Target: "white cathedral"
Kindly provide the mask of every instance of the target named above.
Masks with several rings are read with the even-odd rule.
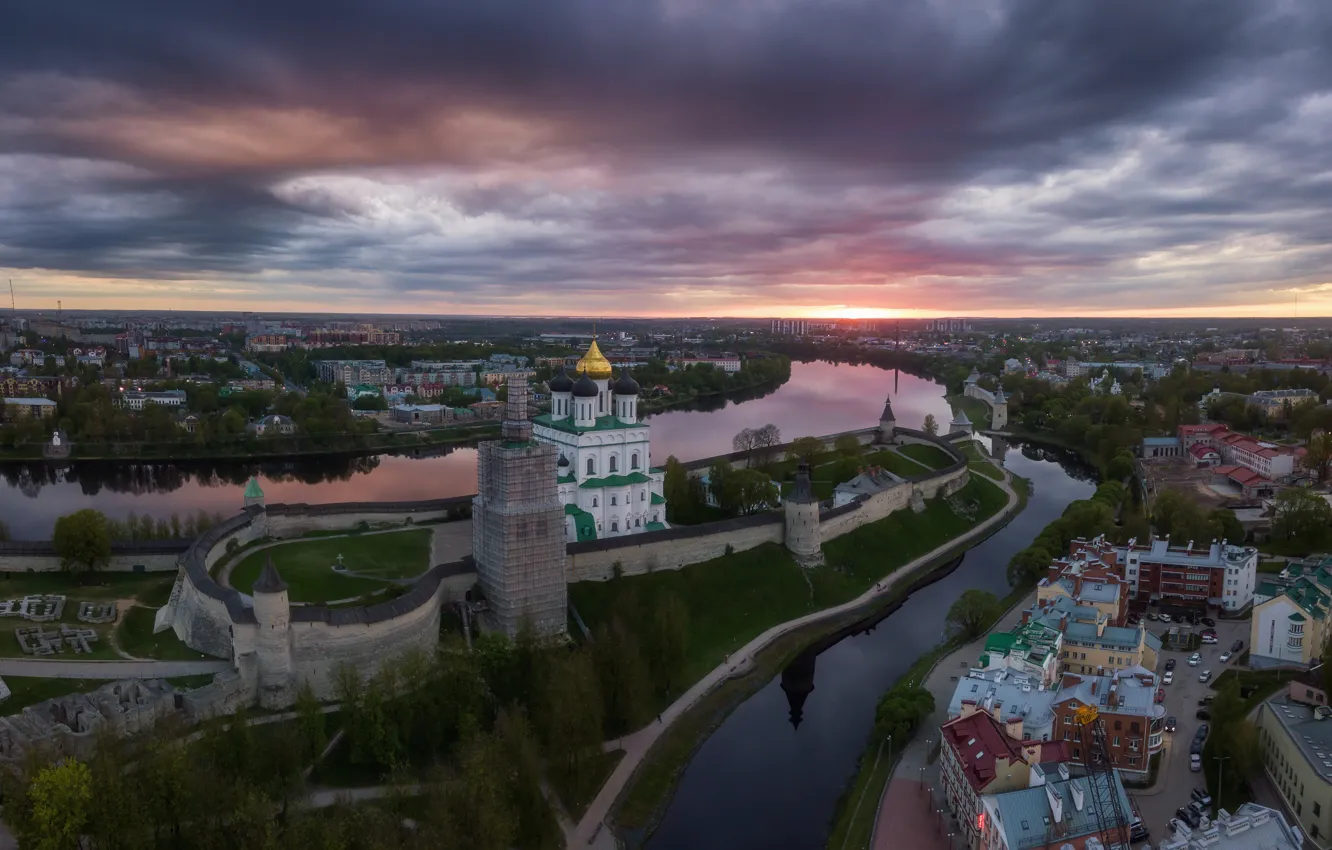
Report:
[[[573,543],[667,528],[663,470],[652,468],[648,425],[637,420],[638,385],[625,369],[613,382],[613,368],[594,341],[575,367],[576,380],[561,369],[549,383],[552,401],[551,412],[533,418],[533,437],[538,441],[556,446],[560,453],[557,476],[559,497],[565,508],[566,539]]]

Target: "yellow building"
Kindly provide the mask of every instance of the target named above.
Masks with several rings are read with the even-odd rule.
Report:
[[[1332,727],[1332,711],[1325,706],[1311,706],[1292,698],[1300,685],[1293,683],[1290,690],[1271,698],[1261,706],[1258,716],[1259,742],[1265,771],[1280,796],[1287,811],[1314,844],[1323,849],[1332,845],[1332,777]]]
[[[1281,580],[1290,584],[1282,586],[1267,582],[1261,583],[1255,593],[1255,600],[1260,600],[1253,608],[1249,645],[1251,665],[1258,667],[1299,664],[1306,667],[1322,654],[1325,643],[1328,611],[1332,604],[1332,563],[1313,562],[1289,565],[1281,575]]]
[[[3,401],[4,416],[7,421],[13,421],[21,419],[48,419],[55,415],[57,408],[57,402],[43,398],[13,398],[5,397]]]

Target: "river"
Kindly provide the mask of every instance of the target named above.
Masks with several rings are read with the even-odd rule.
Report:
[[[788,694],[779,675],[740,705],[702,745],[684,771],[661,823],[648,841],[648,850],[772,850],[817,850],[823,848],[836,805],[870,733],[877,700],[919,656],[940,642],[946,611],[964,588],[979,588],[1003,597],[1009,590],[1004,570],[1012,554],[1023,548],[1073,500],[1090,497],[1095,487],[1093,474],[1070,459],[1029,447],[1007,449],[1004,463],[1014,474],[1031,479],[1033,487],[1028,507],[999,532],[966,553],[956,571],[945,580],[921,589],[869,632],[846,638],[818,654],[815,664],[787,677]],[[801,722],[792,723],[793,707]]]
[[[241,507],[241,489],[251,475],[258,475],[269,502],[298,503],[427,499],[470,494],[476,492],[476,452],[467,447],[428,457],[395,455],[302,459],[284,463],[202,462],[178,463],[124,463],[78,462],[57,466],[39,462],[0,464],[0,517],[15,539],[47,539],[57,517],[89,506],[119,519],[133,512],[157,517],[198,511],[230,514]],[[785,440],[874,426],[878,421],[885,397],[891,394],[896,418],[904,426],[920,428],[926,414],[933,414],[944,431],[951,415],[938,383],[873,367],[793,362],[790,380],[768,395],[740,403],[715,401],[708,410],[673,410],[651,415],[653,463],[660,465],[670,453],[685,460],[729,452],[734,434],[744,428],[776,424]]]

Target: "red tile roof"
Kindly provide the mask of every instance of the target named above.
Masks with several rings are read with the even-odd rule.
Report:
[[[996,760],[1002,756],[1011,763],[1025,761],[1024,746],[1041,746],[1040,763],[1067,759],[1067,754],[1062,746],[1054,748],[1050,742],[1015,740],[1006,734],[1003,726],[989,714],[983,711],[978,711],[970,715],[955,719],[940,727],[944,742],[952,749],[974,791],[981,793],[996,777]],[[1047,758],[1047,752],[1054,754],[1058,758]]]
[[[1199,459],[1203,459],[1210,455],[1217,456],[1217,452],[1212,448],[1204,444],[1199,443],[1190,447],[1190,453]]]

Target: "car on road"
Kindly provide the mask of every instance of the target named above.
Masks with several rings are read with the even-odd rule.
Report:
[[[1205,670],[1198,676],[1198,681],[1202,683],[1206,683],[1210,681],[1212,674],[1210,670]]]
[[[1205,626],[1211,628],[1213,628],[1217,625],[1214,619],[1207,617],[1203,617],[1200,622]]]
[[[1200,754],[1191,754],[1190,769],[1193,772],[1200,772],[1202,768],[1201,763],[1201,758]]]
[[[1168,672],[1173,671],[1176,667],[1177,661],[1173,658],[1169,658],[1165,663],[1164,669]]]
[[[1195,667],[1199,665],[1201,661],[1201,654],[1195,651],[1187,660],[1188,666]]]
[[[1173,715],[1167,717],[1165,724],[1165,731],[1174,733],[1177,729],[1177,718]]]
[[[1191,791],[1191,796],[1194,801],[1205,807],[1211,806],[1212,802],[1212,799],[1205,789],[1200,789],[1196,788]]]
[[[1204,634],[1201,638],[1201,643],[1209,645],[1216,644],[1219,642],[1216,636]]]
[[[1232,656],[1230,652],[1225,652],[1220,655],[1219,659],[1220,663],[1224,664],[1228,662]]]
[[[1195,716],[1198,719],[1206,720],[1210,720],[1210,712],[1208,708],[1204,707],[1205,708],[1200,708],[1196,711]]]
[[[1166,694],[1164,688],[1158,688],[1156,692],[1155,699],[1155,703],[1163,703],[1165,699]]]
[[[1237,640],[1230,646],[1230,652],[1235,653],[1240,652],[1244,645],[1242,640]]]
[[[1167,670],[1163,677],[1163,684],[1168,685],[1172,684],[1173,680],[1173,671]]]
[[[1171,615],[1163,612],[1159,614],[1159,621],[1168,623],[1172,621]]]

